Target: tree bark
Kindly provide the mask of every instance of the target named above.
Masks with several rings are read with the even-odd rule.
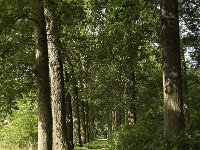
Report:
[[[128,106],[127,115],[127,123],[128,125],[132,125],[136,123],[137,116],[136,111],[136,82],[134,68],[133,68],[131,72],[128,76],[130,84],[129,82],[129,91],[131,91],[127,93],[131,95],[130,98],[130,100],[128,100],[127,105],[128,105],[127,108]]]
[[[74,141],[73,130],[73,120],[72,105],[72,97],[71,97],[69,88],[68,89],[66,99],[66,117],[67,121],[66,119],[67,123],[67,134],[68,148],[69,150],[73,150],[74,148],[74,144],[73,139]],[[69,83],[70,85],[69,79],[69,75],[70,74],[66,73],[66,80],[65,78],[66,87],[69,87]]]
[[[89,121],[90,123],[89,118],[90,120],[89,115],[89,103],[87,99],[86,104],[86,134],[87,142],[91,141],[90,140],[89,126]]]
[[[115,130],[118,131],[121,125],[122,118],[121,113],[121,107],[117,108],[117,110],[115,112]]]
[[[67,114],[66,112],[67,116],[67,134],[68,146],[68,150],[72,150],[74,149],[74,145],[73,140],[74,139],[73,134],[73,118],[72,109],[71,96],[69,92],[68,91],[66,98],[66,106]]]
[[[86,135],[86,121],[85,108],[85,102],[83,101],[81,101],[81,108],[80,106],[81,110],[81,117],[82,131],[83,135],[82,133],[83,140],[84,145],[85,144],[87,140]]]
[[[77,129],[78,143],[80,147],[84,146],[82,144],[81,132],[81,128],[80,113],[80,101],[78,93],[78,89],[76,85],[74,82],[75,85],[73,85],[74,87],[74,95],[76,103],[76,107],[75,105],[76,109],[76,113],[77,123]]]
[[[77,134],[79,146],[82,147],[83,145],[82,146],[81,131],[80,115],[80,102],[78,89],[77,84],[77,80],[76,82],[75,76],[74,67],[71,61],[70,62],[70,58],[67,54],[66,56],[68,59],[67,63],[68,63],[70,78],[69,78],[72,88],[72,96],[74,100],[75,113],[74,114],[75,118],[74,116],[75,120],[74,118],[74,127],[76,130],[76,123],[77,125]]]
[[[44,10],[43,3],[38,0],[37,0],[32,3],[33,4],[32,15],[34,22],[34,28],[36,44],[36,64],[37,74],[38,94],[38,150],[51,150],[52,148],[52,122],[51,105],[50,90],[49,77],[48,56],[47,38],[46,31],[46,26],[44,14]]]
[[[108,138],[111,137],[112,133],[112,121],[113,123],[112,118],[112,111],[108,111],[107,113],[107,117],[108,131]]]
[[[91,117],[92,112],[93,114],[93,109],[92,111],[91,109],[90,114],[91,119],[90,120],[89,133],[90,136],[88,137],[90,137],[91,141],[95,139],[95,121],[94,117]]]
[[[163,57],[163,75],[164,109],[164,124],[165,132],[169,133],[170,134],[176,134],[180,132],[184,127],[183,107],[182,90],[181,66],[180,47],[179,27],[178,6],[178,0],[162,0],[160,1],[161,11],[161,33],[162,37]]]
[[[183,71],[182,76],[183,83],[182,81],[183,93],[183,99],[184,103],[183,107],[184,111],[183,109],[185,120],[184,118],[185,124],[185,126],[189,126],[190,122],[189,124],[190,120],[190,111],[189,107],[190,108],[189,104],[188,93],[188,88],[187,73],[187,68],[185,60],[184,52],[182,52],[182,73]]]
[[[64,86],[63,67],[61,55],[61,47],[59,42],[58,33],[59,33],[57,29],[59,27],[58,22],[58,16],[55,15],[57,14],[56,9],[57,5],[55,1],[51,0],[45,0],[45,14],[47,33],[48,48],[49,60],[49,64],[51,80],[51,87],[52,107],[53,127],[53,149],[56,150],[67,150],[68,148],[67,143],[66,122],[66,112],[65,95]]]

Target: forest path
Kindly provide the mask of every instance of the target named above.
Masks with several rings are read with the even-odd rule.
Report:
[[[95,139],[95,140],[89,143],[84,145],[84,147],[75,147],[75,150],[106,150],[106,146],[108,145],[107,139],[98,138],[100,139]]]

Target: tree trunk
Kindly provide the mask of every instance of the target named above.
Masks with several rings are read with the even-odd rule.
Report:
[[[185,122],[185,125],[188,126],[189,126],[190,118],[190,112],[189,108],[190,108],[189,104],[188,93],[188,88],[187,73],[187,68],[185,60],[184,51],[182,54],[182,68],[183,76],[182,74],[183,83],[182,81],[183,91],[183,95],[184,107],[183,105],[185,120],[184,118]]]
[[[183,106],[182,91],[181,65],[180,48],[179,26],[178,7],[178,0],[162,0],[160,1],[161,11],[161,27],[163,54],[163,75],[164,109],[164,124],[165,132],[169,133],[170,134],[175,134],[179,133],[180,130],[184,128]]]
[[[83,96],[82,99],[82,101],[80,101],[81,105],[80,104],[81,108],[80,106],[81,110],[81,119],[82,131],[83,143],[85,144],[87,142],[86,131],[86,117],[85,104],[85,100],[87,96]],[[87,73],[86,66],[87,64],[85,58],[87,57],[83,55],[81,57],[82,68],[83,74],[83,78],[81,79],[82,89],[84,92],[87,93],[86,78],[87,80],[86,73],[87,75],[86,71]],[[88,94],[86,94],[84,94],[86,95]]]
[[[37,74],[38,94],[38,150],[51,150],[52,148],[52,124],[51,103],[50,92],[49,77],[48,56],[47,38],[46,31],[46,27],[44,14],[44,10],[43,3],[37,0],[32,3],[33,7],[32,11],[34,23],[34,28],[36,43],[36,62]]]
[[[107,117],[108,131],[108,138],[111,137],[112,133],[112,111],[108,111],[107,113]]]
[[[81,129],[80,114],[80,100],[78,94],[78,89],[75,83],[74,83],[73,87],[74,85],[74,93],[76,105],[75,108],[76,106],[76,112],[75,112],[77,120],[77,129],[78,143],[79,145],[78,146],[82,147],[83,145],[82,144],[81,133]]]
[[[73,150],[74,148],[74,144],[73,139],[74,141],[73,132],[73,120],[72,105],[72,100],[69,89],[68,88],[66,99],[66,117],[67,121],[66,119],[67,125],[67,138],[68,146],[68,150]],[[65,78],[66,87],[69,87],[69,75],[70,74],[66,73],[66,80]]]
[[[121,112],[121,108],[120,107],[116,109],[118,110],[115,111],[115,130],[118,131],[121,125],[121,119],[122,121]]]
[[[74,149],[74,145],[73,140],[74,139],[73,136],[73,118],[72,109],[71,96],[69,92],[68,91],[66,98],[66,106],[67,114],[66,112],[67,116],[67,136],[68,146],[68,150],[72,150]]]
[[[70,58],[67,54],[66,56],[68,59],[67,63],[68,63],[70,78],[69,77],[70,81],[70,82],[72,86],[72,92],[71,90],[73,98],[74,99],[75,111],[74,115],[77,120],[74,119],[74,126],[76,130],[76,123],[77,125],[77,131],[78,143],[80,147],[84,146],[82,145],[81,132],[80,114],[80,102],[78,90],[77,83],[76,79],[74,78],[75,76],[74,67],[71,61],[70,62]]]
[[[89,126],[89,104],[87,99],[86,104],[86,134],[87,142],[91,141],[90,140]]]
[[[81,110],[81,119],[82,129],[83,143],[85,144],[87,139],[86,138],[86,123],[85,110],[85,102],[83,101],[81,101],[81,108],[80,106]]]
[[[91,117],[90,121],[91,119],[89,131],[91,141],[95,139],[95,131],[96,133],[95,128],[95,121],[94,117]],[[90,111],[90,117],[92,112],[93,111]]]
[[[118,83],[119,81],[118,88],[119,89],[118,94],[117,105],[115,111],[115,115],[114,113],[115,117],[114,121],[115,123],[114,122],[115,131],[117,131],[119,129],[122,123],[122,111],[121,113],[122,106],[123,92],[122,92],[124,88],[122,85],[122,63],[120,60],[117,64],[118,72],[118,76],[119,74],[118,79]]]
[[[137,115],[136,112],[136,103],[135,105],[136,101],[136,86],[135,73],[133,68],[129,76],[130,85],[129,86],[130,93],[127,93],[131,95],[131,97],[128,103],[126,104],[128,104],[128,108],[129,108],[127,112],[127,121],[128,125],[132,125],[136,123],[137,116],[135,115]]]
[[[58,27],[58,22],[56,19],[58,18],[56,10],[57,5],[56,2],[50,0],[46,0],[45,3],[45,15],[47,30],[48,51],[49,57],[49,64],[51,80],[51,86],[52,106],[53,127],[53,149],[56,150],[67,150],[68,148],[67,144],[66,121],[66,109],[64,87],[63,67],[61,55],[61,51],[59,43],[59,39],[57,34],[59,33],[57,29]]]

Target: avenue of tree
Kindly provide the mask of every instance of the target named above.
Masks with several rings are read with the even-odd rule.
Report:
[[[199,148],[200,114],[199,102],[200,94],[200,72],[199,68],[200,60],[200,5],[198,0],[148,0],[63,0],[59,1],[53,0],[10,1],[0,0],[0,77],[1,81],[0,88],[0,137],[0,147],[11,147],[24,148],[28,145],[39,150],[73,150],[77,146],[81,147],[99,137],[108,138],[108,149],[190,149]]]

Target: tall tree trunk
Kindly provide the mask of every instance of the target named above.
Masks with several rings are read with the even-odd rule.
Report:
[[[91,103],[89,114],[90,119],[89,124],[89,129],[88,127],[89,133],[89,138],[91,141],[94,140],[96,131],[95,126],[94,110],[93,108],[94,108]]]
[[[73,150],[74,148],[74,144],[73,139],[74,141],[73,132],[73,120],[72,105],[72,100],[69,89],[68,88],[66,99],[66,117],[67,121],[66,119],[67,123],[67,136],[68,146],[68,150]],[[66,77],[65,82],[67,87],[69,87],[70,82],[69,81],[69,75],[70,74],[66,73]]]
[[[81,119],[82,131],[83,143],[85,144],[87,140],[86,137],[86,122],[85,109],[85,102],[83,101],[81,101],[81,108],[80,106],[81,110]]]
[[[127,121],[128,125],[132,125],[136,123],[137,116],[136,111],[136,82],[134,69],[133,68],[129,76],[130,85],[129,86],[130,90],[129,88],[130,92],[128,94],[132,95],[131,96],[131,97],[128,103],[126,104],[128,104],[128,108],[129,108],[127,112]]]
[[[107,118],[108,132],[108,138],[111,137],[112,133],[112,121],[113,123],[112,118],[112,111],[108,111],[107,114]]]
[[[74,149],[74,145],[73,140],[74,139],[73,134],[73,120],[72,107],[71,96],[69,92],[68,91],[66,98],[66,106],[67,114],[66,112],[67,118],[67,136],[68,146],[68,150],[72,150]]]
[[[177,134],[181,130],[184,128],[183,106],[182,91],[181,65],[180,46],[179,28],[178,5],[178,0],[162,0],[160,1],[161,11],[161,32],[162,36],[163,58],[163,73],[164,107],[164,124],[165,132],[169,133],[170,134]]]
[[[34,28],[36,43],[36,62],[37,74],[38,94],[38,145],[38,150],[51,150],[52,148],[52,124],[51,103],[50,92],[49,77],[48,56],[47,38],[46,31],[46,26],[44,14],[44,10],[43,3],[38,0],[37,0],[32,3],[33,5],[32,13],[34,22]]]
[[[182,54],[182,68],[183,76],[182,74],[183,84],[182,82],[183,90],[183,95],[184,107],[183,105],[184,113],[185,121],[185,125],[188,126],[190,121],[190,112],[189,108],[190,108],[189,104],[188,93],[188,88],[187,73],[187,68],[185,60],[184,51]]]
[[[131,94],[132,101],[131,102],[131,112],[133,115],[133,124],[135,124],[137,120],[136,105],[136,81],[134,68],[131,75],[131,80],[132,82],[131,87],[132,85],[131,89],[132,93]]]
[[[57,12],[56,11],[57,4],[55,1],[51,0],[45,0],[45,15],[47,30],[48,51],[49,57],[49,64],[51,80],[51,86],[52,106],[53,127],[53,149],[56,150],[67,150],[68,148],[67,143],[66,122],[66,112],[65,95],[64,86],[63,67],[61,55],[61,47],[59,42],[58,33],[59,33],[57,29],[59,27],[58,22],[58,16],[56,16]]]
[[[80,147],[84,146],[82,145],[81,132],[80,114],[80,104],[79,93],[77,85],[77,80],[76,82],[75,76],[74,67],[71,61],[70,62],[70,58],[67,54],[66,57],[68,59],[67,62],[69,69],[70,78],[70,82],[72,86],[72,92],[71,90],[73,98],[74,99],[75,111],[74,115],[77,120],[74,119],[74,124],[75,122],[74,126],[76,129],[76,123],[77,125],[77,131],[78,143]]]
[[[86,131],[86,119],[85,104],[85,100],[87,96],[83,96],[82,101],[80,101],[81,105],[80,104],[81,108],[80,106],[81,110],[81,119],[82,131],[83,143],[85,144],[87,142]],[[87,73],[86,66],[87,64],[85,58],[87,57],[83,55],[81,57],[82,68],[83,74],[83,78],[81,79],[82,81],[81,80],[82,86],[82,90],[86,93],[87,93],[86,79],[87,79],[86,75]],[[86,95],[88,94],[84,94]]]
[[[114,113],[115,117],[115,121],[114,119],[115,122],[114,125],[116,126],[114,126],[116,131],[119,129],[122,123],[122,111],[121,113],[122,106],[122,102],[123,92],[122,92],[123,90],[122,81],[123,83],[122,78],[122,63],[120,60],[117,64],[118,72],[118,76],[119,74],[118,79],[118,83],[119,81],[118,87],[119,91],[118,92],[118,100],[117,98],[118,103],[116,108],[115,111],[115,115]]]
[[[95,139],[95,135],[96,131],[95,126],[95,121],[94,117],[91,117],[90,128],[89,127],[90,132],[89,130],[90,136],[91,141]],[[90,111],[90,114],[93,112],[91,111]],[[91,115],[90,115],[90,116],[91,116]]]
[[[122,118],[121,113],[121,107],[117,108],[117,110],[115,112],[115,130],[118,131],[121,125]]]
[[[84,146],[82,144],[81,132],[81,128],[80,113],[80,101],[78,93],[78,89],[75,83],[73,84],[75,84],[74,87],[74,93],[76,105],[75,107],[76,107],[75,111],[76,110],[75,114],[76,112],[77,124],[77,129],[78,143],[80,147]]]
[[[90,140],[89,126],[89,103],[87,99],[86,104],[86,134],[87,142],[91,141]]]

